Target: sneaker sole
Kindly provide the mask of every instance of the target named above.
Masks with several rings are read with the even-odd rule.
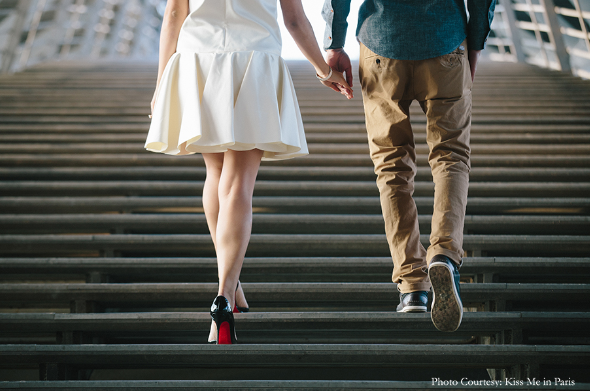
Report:
[[[414,313],[422,313],[427,311],[427,307],[423,306],[406,306],[408,307],[404,307],[404,309],[400,311],[396,311],[398,312],[402,312],[405,313],[409,312]]]
[[[431,318],[435,327],[439,330],[445,332],[452,332],[458,329],[462,321],[463,307],[458,293],[455,286],[453,275],[453,271],[445,264],[435,264],[430,267],[428,272],[433,289],[433,298],[431,314]]]

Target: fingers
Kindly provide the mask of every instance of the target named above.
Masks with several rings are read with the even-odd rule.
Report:
[[[328,87],[336,92],[338,92],[345,96],[349,99],[353,99],[353,93],[352,89],[346,87],[339,82],[333,81],[335,80],[330,79],[330,80],[321,83],[327,87]],[[345,79],[340,80],[344,83],[347,83],[343,80]]]
[[[334,72],[333,76],[329,80],[335,83],[337,83],[343,86],[348,89],[352,89],[351,88],[347,80],[346,81],[342,73],[338,72]]]
[[[337,84],[336,85],[339,89],[341,94],[342,94],[348,99],[352,99],[353,97],[353,93],[352,89],[344,87],[343,85]]]
[[[335,83],[328,81],[323,81],[322,84],[337,92],[341,92],[340,91],[335,84]]]
[[[340,92],[344,95],[349,99],[352,99],[353,95],[353,91],[348,82],[344,77],[342,73],[338,72],[335,72],[332,77],[329,81],[333,82],[338,88]]]
[[[338,91],[348,99],[352,99],[353,97],[353,90],[350,88],[343,85],[339,83],[333,83],[333,85],[337,88],[337,92]]]
[[[353,86],[353,82],[352,67],[350,64],[350,60],[347,68],[345,69],[346,81],[350,88]]]
[[[352,65],[349,56],[344,52],[343,51],[339,57],[339,67],[338,71],[339,71],[346,75],[346,80],[348,85],[352,88],[353,85]]]
[[[321,84],[323,84],[335,91],[340,93],[349,99],[353,99],[353,90],[348,87],[346,87],[342,84],[335,82],[328,81]]]

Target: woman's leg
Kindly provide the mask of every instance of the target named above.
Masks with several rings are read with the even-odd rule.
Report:
[[[219,211],[219,200],[218,193],[219,181],[223,165],[223,153],[202,153],[205,163],[207,172],[203,190],[202,202],[207,223],[215,248],[216,248],[216,230]],[[214,322],[212,322],[208,339],[208,341],[215,341],[217,338],[217,331]]]
[[[223,166],[224,157],[224,153],[204,153],[203,155],[205,162],[207,173],[203,191],[203,195],[202,202],[208,226],[215,248],[217,248],[216,237],[217,226],[219,211],[219,195],[218,191],[220,178]],[[248,304],[240,284],[236,293],[235,301],[238,306],[247,308]]]
[[[207,175],[203,191],[203,205],[208,225],[216,251],[218,250],[217,237],[220,206],[220,184],[221,176],[224,171],[226,179],[223,185],[224,201],[232,200],[227,194],[237,193],[247,194],[246,198],[247,210],[246,217],[249,222],[245,241],[246,247],[249,240],[251,228],[251,202],[254,184],[262,152],[257,150],[243,152],[231,151],[225,152],[232,154],[226,168],[224,154],[220,153],[203,154],[207,170]],[[249,307],[240,283],[240,286],[233,299],[226,295],[232,304],[236,301],[240,307]],[[232,269],[231,262],[221,261],[218,253],[218,261],[220,285],[219,290],[220,294],[227,284],[221,287],[221,275],[227,275],[226,268]],[[216,328],[213,322],[208,341],[216,340]],[[238,277],[245,251],[241,256],[239,264]],[[239,221],[236,215],[235,220]]]
[[[263,152],[257,149],[247,151],[227,151],[224,155],[223,166],[219,182],[218,192],[219,202],[219,211],[216,230],[216,246],[218,266],[219,286],[218,294],[226,297],[233,309],[235,302],[235,293],[245,254],[250,239],[252,223],[252,197],[257,174]]]
[[[223,167],[224,155],[223,153],[202,153],[206,167],[206,178],[203,190],[202,202],[207,223],[215,248],[217,248],[216,239],[216,233],[219,210],[219,197],[218,193],[219,183]]]

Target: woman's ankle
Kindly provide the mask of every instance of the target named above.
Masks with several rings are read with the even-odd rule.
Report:
[[[218,292],[218,296],[222,296],[226,298],[229,302],[231,308],[233,309],[233,308],[235,304],[235,292],[228,292],[228,290],[219,290]]]

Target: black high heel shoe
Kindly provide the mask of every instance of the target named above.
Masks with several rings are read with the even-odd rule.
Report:
[[[237,306],[237,304],[234,304],[233,313],[245,313],[249,312],[250,307],[243,307]],[[208,344],[217,344],[217,340],[215,339],[211,340],[208,340]],[[238,280],[235,292],[237,293],[238,290],[240,286],[240,281]],[[236,303],[237,303],[237,299],[236,298]]]
[[[233,313],[228,300],[223,296],[217,296],[212,304],[210,314],[217,327],[217,344],[237,344],[237,339],[235,333],[235,325]]]

